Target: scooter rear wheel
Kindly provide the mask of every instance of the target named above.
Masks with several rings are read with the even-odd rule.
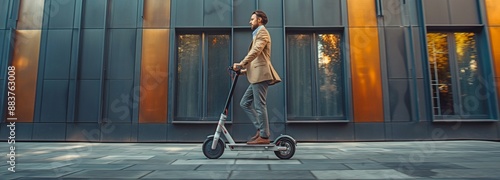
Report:
[[[213,143],[213,137],[210,137],[205,140],[202,147],[203,152],[206,157],[210,159],[216,159],[220,157],[223,153],[225,148],[224,142],[220,139],[218,141],[217,147],[214,149],[211,148],[211,147]]]
[[[278,158],[283,159],[289,159],[294,155],[296,146],[293,140],[285,137],[286,138],[281,138],[277,141],[276,142],[276,146],[285,147],[288,149],[281,151],[274,151],[275,154]]]

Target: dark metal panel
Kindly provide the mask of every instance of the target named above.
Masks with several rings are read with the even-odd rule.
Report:
[[[250,124],[250,121],[245,122],[247,123],[241,124],[236,124],[226,125],[226,128],[230,127],[230,131],[231,135],[236,142],[247,142],[251,137],[255,135],[257,130],[253,124]],[[271,123],[269,124],[270,132],[270,137],[271,141],[282,134],[286,134],[286,125],[283,123]]]
[[[33,136],[33,127],[34,123],[22,123],[16,122],[15,125],[15,139],[17,142],[20,141],[31,141]],[[1,132],[0,133],[3,137],[8,137],[7,138],[11,135],[6,135],[4,136],[4,134],[8,133],[10,134],[10,129],[8,129],[7,125],[3,123],[2,122],[0,129]]]
[[[72,30],[48,30],[48,38],[46,46],[46,52],[44,76],[45,79],[68,79],[69,75],[71,55]]]
[[[41,108],[40,122],[66,122],[66,117],[68,97],[68,80],[44,80],[43,83],[44,83],[43,90]]]
[[[279,136],[283,134],[287,134],[286,124],[282,122],[280,123],[275,123],[271,122],[269,123],[270,133],[271,134],[270,136],[271,140],[273,140]],[[253,128],[250,129],[252,130],[257,130],[256,129],[255,127]],[[251,134],[255,135],[255,133],[256,132],[252,133]]]
[[[360,141],[369,141],[386,140],[385,137],[385,128],[384,123],[354,123],[355,129],[355,140]]]
[[[137,31],[134,44],[135,44],[135,54],[133,71],[133,87],[135,87],[133,91],[133,95],[132,99],[134,107],[132,111],[132,123],[135,124],[139,123],[139,113],[140,109],[138,108],[140,101],[140,91],[141,67],[142,55],[143,35],[144,29],[137,29]],[[137,26],[144,28],[144,1],[140,0],[138,7],[140,16],[137,21]],[[137,142],[138,138],[138,128],[134,128],[132,133],[131,140],[133,142]],[[168,13],[170,14],[170,1],[168,1],[168,9],[169,9]],[[167,48],[162,48],[165,52]],[[170,19],[170,16],[167,17]]]
[[[217,124],[168,124],[167,137],[167,141],[174,142],[203,142],[206,138],[208,135],[213,134],[216,128]],[[227,125],[226,124],[226,128],[230,131],[231,127]]]
[[[430,91],[427,87],[425,80],[421,78],[418,78],[417,80],[417,84],[416,91],[417,89],[418,109],[419,117],[420,117],[419,121],[431,121],[433,116],[433,112],[431,110],[432,108],[432,104],[428,101],[430,101],[431,97],[427,97],[426,94],[427,91]],[[427,105],[428,103],[431,107],[428,107]]]
[[[96,142],[100,141],[101,131],[100,133],[100,128],[99,124],[95,123],[66,123],[66,141],[75,141],[92,142]]]
[[[317,26],[339,26],[343,25],[342,22],[341,8],[341,4],[340,0],[313,0],[312,3],[313,1],[314,25]]]
[[[285,123],[285,89],[284,84],[286,83],[281,82],[268,88],[268,98],[267,103],[269,122],[278,122]],[[271,50],[272,50],[271,55],[271,62],[278,74],[283,80],[285,76],[284,71],[285,73],[285,67],[283,53],[284,55],[284,44],[281,42],[284,42],[283,37],[284,37],[282,28],[267,28],[270,34],[271,38],[272,45]]]
[[[249,84],[246,76],[240,76],[234,92],[232,104],[233,111],[231,119],[233,123],[247,123],[251,121],[246,114],[240,106],[240,101]],[[241,30],[239,29],[234,31],[233,44],[233,53],[234,57],[233,62],[239,62],[245,57],[247,53],[252,40],[252,32],[249,28]]]
[[[393,138],[393,129],[391,125],[391,122],[385,121],[388,123],[384,123],[385,131],[385,139],[389,140]]]
[[[403,25],[403,18],[404,9],[401,8],[401,0],[383,0],[382,3],[384,21],[384,25],[387,26],[399,26]]]
[[[105,30],[99,29],[83,29],[82,31],[80,55],[81,54],[79,62],[80,62],[79,69],[78,71],[80,72],[79,77],[81,79],[100,79],[101,63],[103,57],[101,55],[103,51],[103,47],[102,43],[103,39],[103,31]]]
[[[81,24],[82,16],[83,0],[79,0],[75,2],[75,8],[74,27],[72,31],[73,33],[72,37],[71,54],[69,72],[69,80],[70,78],[68,89],[68,100],[67,115],[66,122],[75,122],[76,100],[78,83],[77,82],[79,71],[78,72],[79,63],[81,40],[82,33],[81,28],[82,22]]]
[[[138,124],[138,141],[141,142],[165,142],[167,138],[167,124],[158,124],[154,123],[156,124]]]
[[[406,46],[404,34],[404,29],[399,27],[385,27],[385,35],[386,47],[385,47],[387,54],[387,69],[389,78],[409,78],[408,60],[406,57]]]
[[[386,28],[378,28],[379,39],[380,63],[381,68],[380,72],[381,76],[382,100],[382,106],[384,107],[388,107],[389,105],[389,96],[388,83],[389,75],[388,77],[389,72],[390,71],[386,69],[391,66],[389,66],[389,61],[393,59],[391,59],[387,58],[391,56],[390,53],[388,56],[387,43],[388,45],[387,39],[392,40],[392,39],[387,38],[386,31],[388,27],[386,25]],[[382,109],[383,113],[383,121],[387,122],[390,121],[390,109],[388,108],[384,108]],[[386,130],[386,134],[387,136],[387,132]]]
[[[239,29],[234,31],[233,44],[233,48],[234,62],[240,62],[247,54],[250,46],[252,42],[252,32],[249,25],[248,25],[248,29]]]
[[[312,0],[285,0],[285,25],[288,26],[312,26],[313,24],[313,15]]]
[[[9,4],[9,0],[3,0],[1,1],[0,2],[0,29],[5,29],[8,27],[6,26],[9,18],[8,16]],[[5,41],[0,41],[1,42],[3,43]],[[1,48],[0,50],[1,52]],[[0,56],[1,58],[1,54]]]
[[[49,28],[72,28],[73,26],[74,13],[75,9],[75,5],[76,1],[74,0],[51,0],[49,13],[47,14],[50,16],[49,21]]]
[[[318,141],[353,141],[354,139],[354,124],[352,123],[334,123],[330,124],[319,124],[318,127]]]
[[[47,27],[48,27],[48,20],[49,18],[48,13],[44,13],[43,21],[42,26],[42,30],[41,37],[39,45],[40,45],[39,49],[38,66],[37,76],[35,85],[36,93],[34,99],[34,105],[35,103],[34,109],[33,122],[39,122],[40,120],[42,97],[43,87],[44,83],[43,82],[45,78],[44,76],[45,72],[47,56],[48,37],[49,31]],[[44,9],[49,9],[50,7],[50,1],[45,1]]]
[[[10,127],[6,126],[11,124],[9,123],[7,123],[2,120],[1,122],[0,120],[0,140],[5,142],[6,141],[8,140],[10,135],[9,136],[11,129],[10,131]]]
[[[417,1],[422,1],[420,0],[406,0],[406,7],[408,10],[409,17],[410,25],[414,25],[415,26],[420,24],[419,22],[419,18],[418,18],[420,13],[419,12],[418,8]]]
[[[413,122],[403,123],[400,122],[396,123],[389,123],[392,127],[392,140],[429,140],[430,138],[428,130],[428,122]]]
[[[497,122],[496,125],[497,123],[497,130],[498,136],[497,140],[500,140],[500,123]]]
[[[423,78],[424,76],[424,72],[423,65],[427,62],[424,58],[423,51],[425,51],[426,50],[422,50],[422,46],[421,44],[423,40],[424,42],[424,38],[421,37],[421,32],[420,27],[413,27],[411,28],[412,34],[412,40],[413,50],[412,48],[413,53],[413,57],[415,60],[414,65],[415,63],[415,67],[414,68],[416,72],[416,77],[419,78]]]
[[[267,27],[282,27],[283,25],[283,14],[282,1],[280,0],[275,0],[271,1],[267,0],[258,0],[258,9],[259,9],[265,12],[267,16],[269,21],[266,26]]]
[[[106,73],[107,71],[106,79],[133,79],[134,73],[135,60],[136,46],[136,29],[111,29],[109,35],[110,33],[110,39],[108,57],[108,63],[106,67]]]
[[[110,28],[136,28],[137,26],[137,20],[138,12],[137,14],[138,6],[138,2],[140,1],[134,0],[113,0],[112,3],[110,13],[111,17],[110,18]]]
[[[101,127],[101,142],[130,142],[131,140],[132,129],[137,127],[133,124],[128,123],[122,124],[124,123],[111,122],[107,122],[109,123],[104,123]]]
[[[217,26],[226,26],[226,27],[231,25],[232,18],[230,17],[232,16],[231,11],[231,4],[230,0],[205,0],[204,3],[204,26],[208,26],[212,27]]]
[[[7,103],[3,102],[5,101],[3,100],[8,98],[6,97],[5,96],[0,98],[0,115],[1,115],[0,117],[4,118],[7,116],[5,115],[4,114],[5,110],[7,110]],[[4,87],[4,85],[7,85],[3,83],[7,83],[2,79],[0,79],[0,87]],[[1,121],[0,119],[0,122],[4,122],[5,120],[6,119],[2,119]],[[2,67],[0,67],[0,68],[4,68]],[[2,94],[4,94],[3,92]]]
[[[104,28],[104,19],[101,17],[105,17],[106,11],[105,7],[106,1],[102,0],[86,0],[84,1],[83,14],[83,18],[82,27],[85,28]]]
[[[496,139],[497,129],[493,123],[475,122],[433,122],[435,123],[430,123],[429,130],[430,135],[432,140],[441,140],[448,139],[446,140],[455,139],[464,139],[487,140],[491,140]]]
[[[256,7],[256,1],[254,0],[234,0],[233,3],[233,25],[236,26],[248,26],[250,29],[249,24],[249,22],[251,15],[252,12],[255,11]]]
[[[33,128],[33,135],[32,140],[37,141],[64,141],[66,138],[66,124],[64,123],[34,123]]]
[[[138,125],[140,125],[136,122],[134,122],[131,124],[130,137],[130,141],[128,142],[138,142]]]
[[[481,24],[480,18],[480,14],[478,5],[477,0],[452,0],[450,1],[449,2],[450,8],[451,24]]]
[[[7,30],[4,30],[0,29],[0,58],[4,59],[5,55],[9,49],[8,47],[9,47],[7,40],[8,38],[5,37]],[[0,62],[0,66],[1,70],[0,71],[1,75],[0,76],[0,80],[4,79],[4,78],[6,75],[5,70],[6,72],[6,67],[3,66],[8,66],[7,62],[5,62],[8,60],[6,60],[2,62]],[[3,87],[3,84],[0,84],[0,87]],[[5,46],[8,46],[5,49],[4,48]],[[0,107],[1,109],[1,104]],[[1,101],[1,97],[0,99]]]
[[[105,96],[106,99],[105,104],[105,108],[103,112],[104,121],[117,122],[126,122],[131,123],[132,112],[133,108],[132,104],[133,104],[133,80],[107,80],[106,86],[105,88],[107,92]]]
[[[390,117],[391,121],[396,122],[407,122],[412,121],[412,113],[411,109],[412,107],[410,85],[409,87],[410,79],[389,79],[389,95],[390,107],[384,107],[386,108],[390,108]]]
[[[204,4],[203,0],[175,0],[176,2],[176,7],[174,8],[178,9],[178,10],[173,18],[175,18],[175,25],[178,26],[195,26],[199,27],[203,26],[204,19],[203,21]]]
[[[77,98],[76,99],[77,105],[76,103],[77,110],[75,113],[75,118],[77,122],[93,122],[97,123],[98,119],[99,105],[100,100],[99,97],[99,92],[100,80],[80,80],[79,82]]]
[[[230,113],[231,118],[231,122],[234,124],[251,122],[251,121],[247,115],[243,110],[240,105],[241,98],[248,87],[249,83],[246,77],[247,76],[243,76],[239,77],[238,82],[235,88],[232,101],[232,114]]]
[[[424,0],[423,5],[424,3],[425,19],[426,24],[450,24],[449,9],[448,4],[448,0]]]
[[[294,137],[295,140],[300,141],[317,141],[318,139],[318,124],[287,124],[286,127],[286,133],[291,136]]]
[[[231,135],[236,142],[246,142],[251,139],[250,138],[256,134],[256,130],[254,125],[252,124],[250,124],[250,119],[243,124],[231,124],[231,130],[228,131],[232,134]],[[277,137],[272,135],[277,135],[272,133],[271,132],[271,137]],[[225,126],[228,127],[230,126]]]

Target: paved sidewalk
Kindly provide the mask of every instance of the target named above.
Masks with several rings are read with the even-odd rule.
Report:
[[[15,173],[7,170],[10,166],[8,162],[10,145],[6,142],[0,143],[0,148],[4,156],[1,164],[0,179],[31,179],[35,178],[84,179],[102,179],[106,178],[127,179],[500,179],[500,142],[480,141],[415,141],[413,142],[357,142],[335,143],[299,143],[294,157],[289,160],[280,160],[271,152],[225,151],[221,158],[213,160],[205,158],[201,150],[201,144],[163,143],[47,143],[17,142],[15,148]]]

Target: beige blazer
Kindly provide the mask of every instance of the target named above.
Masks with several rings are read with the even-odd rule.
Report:
[[[269,81],[269,85],[272,85],[281,82],[281,80],[278,74],[275,70],[271,63],[270,57],[271,53],[271,39],[269,33],[265,27],[262,27],[257,33],[250,46],[249,51],[245,58],[241,62],[243,68],[247,70],[246,74],[249,82],[253,84],[265,81]]]

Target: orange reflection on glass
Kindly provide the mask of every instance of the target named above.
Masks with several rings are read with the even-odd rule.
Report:
[[[344,97],[345,93],[344,82],[344,77],[342,51],[342,39],[340,34],[319,34],[317,43],[318,51],[318,64],[317,79],[318,93],[319,97],[317,98],[319,106],[318,107],[320,116],[345,116],[345,112]]]
[[[384,119],[383,114],[382,85],[381,81],[380,62],[379,44],[378,35],[378,28],[349,28],[349,34],[352,77],[354,122],[383,122]]]
[[[348,15],[349,27],[353,27],[355,26],[359,27],[364,26],[362,27],[371,26],[377,26],[377,22],[375,8],[375,1],[373,0],[347,0]]]
[[[500,95],[499,91],[500,93],[500,86],[497,85],[500,84],[500,78],[499,77],[495,77],[496,89],[498,94],[496,95]],[[497,101],[498,103],[498,100]]]
[[[20,4],[19,16],[18,20],[17,29],[41,29],[42,23],[44,4],[44,0],[22,0]]]
[[[490,40],[492,52],[493,60],[495,68],[495,76],[497,80],[496,83],[498,85],[500,82],[500,72],[500,27],[491,27],[489,28],[490,36]],[[500,86],[497,86],[497,88],[498,97],[500,97]]]
[[[17,117],[17,122],[33,122],[36,88],[37,75],[41,32],[40,30],[17,30],[16,35],[13,58],[12,64],[16,69],[15,73],[16,77],[15,84],[16,104],[15,117]]]
[[[145,0],[144,5],[144,22],[143,27],[169,27],[170,23],[170,0]]]
[[[454,104],[452,82],[452,78],[449,59],[448,37],[448,33],[427,33],[427,44],[430,73],[431,75],[431,85],[433,100],[433,105],[434,115],[452,115],[456,113],[454,108]]]
[[[140,94],[140,99],[139,122],[142,123],[166,123],[167,115],[168,76],[169,45],[169,29],[143,29],[143,36],[142,59],[141,69]]]
[[[490,40],[493,58],[493,60],[495,68],[495,75],[496,77],[500,77],[500,27],[490,27],[489,30],[490,36]]]
[[[485,0],[486,11],[488,19],[489,25],[500,25],[500,17],[498,13],[499,11],[500,13],[500,4],[498,0]]]

